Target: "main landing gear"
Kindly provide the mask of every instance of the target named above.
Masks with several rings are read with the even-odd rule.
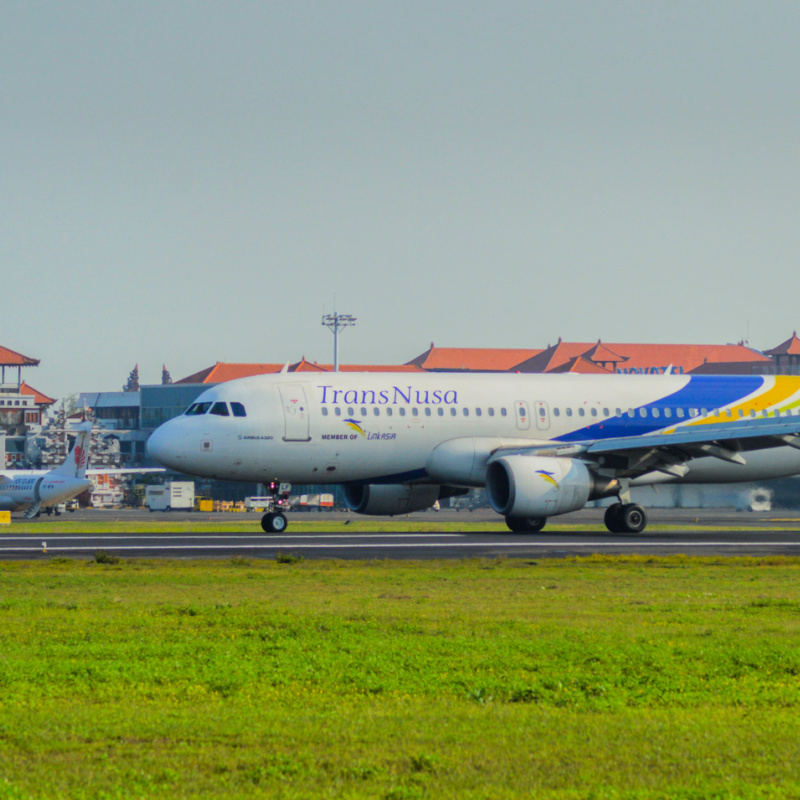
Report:
[[[513,517],[507,516],[505,519],[507,525],[510,530],[516,533],[535,533],[541,531],[544,527],[547,521],[546,517],[533,518],[519,517]]]
[[[647,518],[644,509],[636,503],[624,503],[617,502],[606,509],[604,522],[609,531],[613,533],[639,533],[643,531],[647,523]]]

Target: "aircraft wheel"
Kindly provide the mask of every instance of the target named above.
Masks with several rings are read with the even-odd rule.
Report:
[[[285,515],[281,513],[267,513],[262,517],[261,524],[263,530],[267,533],[281,533],[285,531],[289,525]]]
[[[536,518],[510,517],[506,517],[505,520],[507,525],[510,530],[516,533],[535,533],[541,531],[545,526],[547,519],[546,517]]]
[[[621,503],[617,502],[608,507],[606,510],[604,518],[604,523],[608,530],[613,533],[619,533],[624,532],[620,526],[620,516],[623,507]]]
[[[645,512],[643,508],[637,504],[630,503],[623,506],[618,518],[622,532],[637,533],[643,531],[647,524],[647,520]]]

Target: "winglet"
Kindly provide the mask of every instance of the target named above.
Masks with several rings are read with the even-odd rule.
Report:
[[[287,374],[289,370],[289,362],[287,361],[283,367],[280,372],[280,374]]]

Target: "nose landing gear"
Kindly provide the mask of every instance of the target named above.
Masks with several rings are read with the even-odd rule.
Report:
[[[291,484],[287,483],[282,483],[276,479],[271,481],[265,486],[272,498],[272,506],[273,510],[265,514],[261,520],[261,526],[265,533],[282,533],[288,528],[288,521],[285,514],[280,511],[274,511],[275,508],[287,507],[288,499],[291,489]]]

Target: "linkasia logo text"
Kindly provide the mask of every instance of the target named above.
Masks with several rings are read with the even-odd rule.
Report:
[[[321,404],[340,403],[356,405],[392,405],[405,404],[428,405],[458,405],[457,390],[423,390],[415,389],[411,386],[402,388],[396,386],[383,390],[349,390],[335,389],[331,386],[318,386],[322,391]]]

